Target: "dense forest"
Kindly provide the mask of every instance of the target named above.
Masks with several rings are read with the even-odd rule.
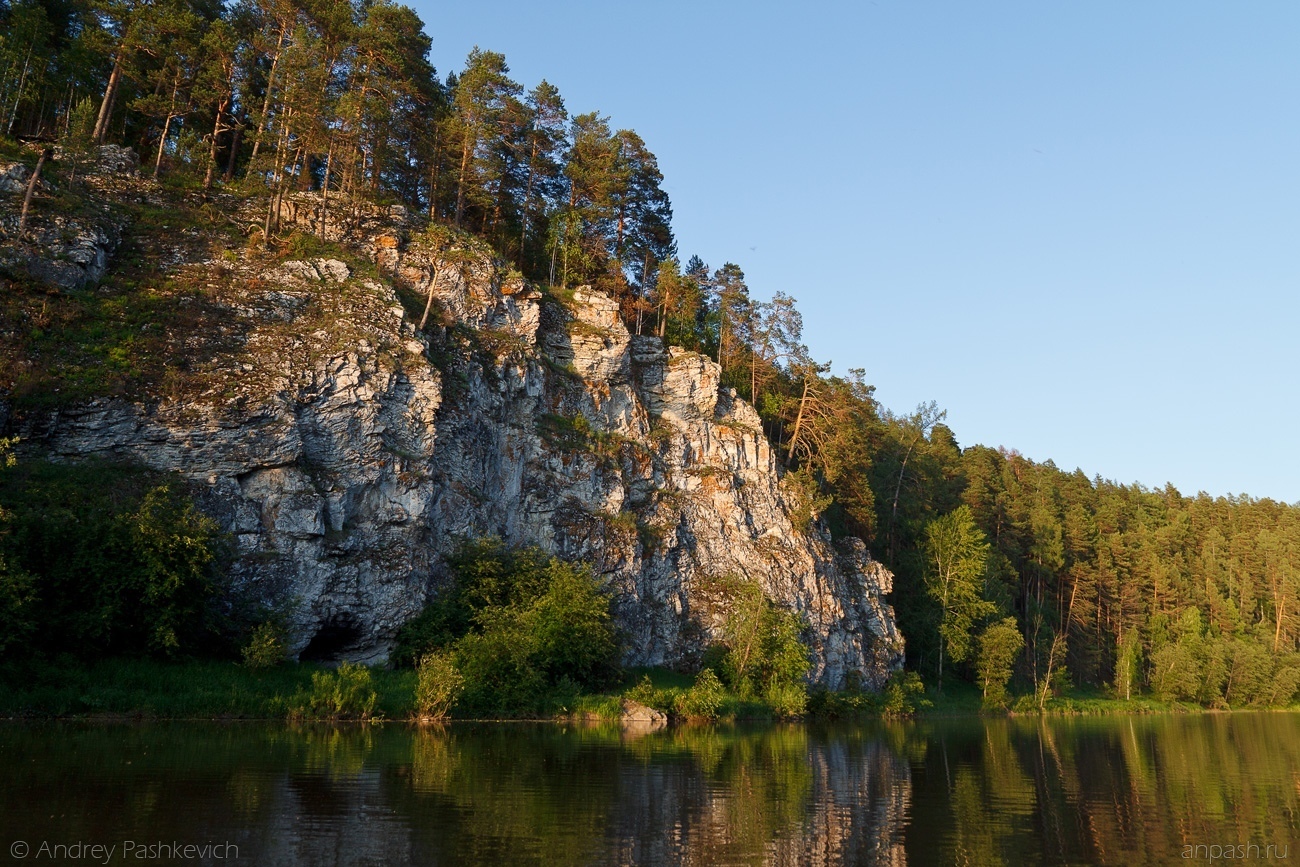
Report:
[[[655,156],[635,131],[614,128],[600,112],[571,114],[558,89],[544,80],[530,89],[512,79],[504,56],[475,48],[460,71],[440,77],[427,61],[431,43],[413,10],[384,0],[245,0],[226,7],[217,0],[23,0],[0,7],[0,133],[10,139],[59,145],[67,155],[103,142],[129,146],[141,154],[145,175],[204,191],[220,189],[265,203],[260,244],[275,245],[286,196],[313,191],[323,235],[333,213],[362,200],[396,204],[482,238],[527,277],[552,288],[591,284],[617,298],[630,329],[708,354],[722,367],[724,382],[757,407],[805,515],[835,536],[859,535],[896,576],[894,603],[907,641],[909,665],[937,687],[954,678],[978,683],[990,704],[1003,703],[1005,674],[1030,704],[1079,688],[1234,706],[1290,702],[1300,683],[1300,511],[1269,500],[1218,498],[1118,484],[1000,449],[960,446],[934,404],[898,415],[879,407],[862,369],[835,376],[806,347],[795,299],[781,290],[765,301],[751,293],[740,266],[678,259],[670,204]]]

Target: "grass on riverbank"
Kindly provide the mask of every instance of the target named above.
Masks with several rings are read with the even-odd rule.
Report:
[[[337,710],[337,694],[348,689],[336,669],[318,665],[289,663],[255,670],[229,661],[195,660],[168,662],[145,659],[108,659],[92,663],[29,663],[0,672],[0,717],[133,717],[155,719],[297,719],[361,717],[356,707]],[[774,720],[805,715],[757,698],[743,697],[725,688],[714,678],[700,678],[664,669],[628,668],[619,684],[607,692],[586,695],[573,691],[545,696],[538,704],[544,711],[516,715],[522,718],[618,720],[626,698],[656,708],[675,718],[716,719],[721,721]],[[365,696],[374,692],[372,717],[406,720],[415,716],[415,671],[374,668],[354,670],[366,683],[358,691]],[[873,716],[870,693],[840,694],[841,707],[851,706],[861,713],[826,713],[828,694],[815,695],[807,710],[812,716]],[[453,710],[452,718],[466,716]]]
[[[313,673],[328,672],[324,667],[307,664],[286,664],[257,671],[232,662],[200,660],[165,662],[143,659],[109,659],[87,665],[26,665],[21,672],[10,672],[0,680],[0,715],[47,717],[118,716],[153,718],[285,718],[294,715],[295,710],[313,690]],[[414,704],[415,675],[413,671],[370,669],[371,687],[376,694],[375,712],[387,718],[410,717]]]
[[[0,679],[0,717],[128,717],[178,719],[242,719],[313,718],[331,715],[311,698],[323,692],[312,679],[335,678],[338,670],[323,666],[291,663],[255,670],[232,662],[204,660],[165,662],[146,659],[110,659],[88,664],[25,664],[20,670],[11,668]],[[548,712],[526,716],[548,718],[564,717],[617,720],[625,696],[678,716],[705,716],[725,720],[772,720],[787,715],[762,701],[742,698],[724,689],[715,690],[701,706],[693,676],[661,669],[629,669],[619,687],[602,694],[555,694],[542,701]],[[364,669],[370,679],[364,690],[374,690],[373,716],[389,719],[406,719],[415,716],[415,671],[378,668]],[[693,697],[697,703],[685,707],[705,713],[682,713],[682,697]],[[324,691],[338,690],[331,682]],[[339,717],[360,715],[343,711]]]
[[[960,681],[945,683],[944,691],[928,690],[925,698],[931,703],[921,714],[926,717],[937,717],[985,715],[1037,716],[1042,714],[1063,716],[1088,715],[1159,714],[1180,714],[1206,712],[1214,709],[1186,702],[1164,701],[1152,696],[1134,696],[1128,699],[1116,698],[1101,691],[1077,690],[1066,696],[1050,697],[1041,712],[1033,695],[1013,697],[1006,711],[991,711],[983,708],[981,692],[976,685]],[[1236,709],[1260,710],[1265,708],[1252,707]]]
[[[31,663],[4,672],[0,679],[0,717],[71,718],[100,717],[158,719],[256,719],[321,718],[333,715],[310,699],[322,691],[312,681],[333,678],[338,672],[325,666],[288,663],[258,671],[229,661],[196,660],[166,662],[143,659],[108,659],[86,665]],[[792,716],[763,701],[743,698],[723,688],[703,700],[712,713],[685,713],[684,699],[697,684],[693,676],[664,669],[628,669],[620,685],[606,693],[554,695],[547,700],[548,712],[528,717],[617,720],[626,697],[678,717],[712,717],[721,721],[774,720]],[[1050,699],[1045,710],[1048,715],[1100,715],[1204,712],[1206,707],[1142,696],[1123,701],[1095,692]],[[402,721],[415,715],[415,671],[370,668],[365,689],[374,691],[373,717]],[[805,715],[817,718],[868,719],[889,715],[885,697],[867,693],[812,693]],[[971,716],[982,714],[980,690],[968,683],[946,683],[943,694],[930,689],[917,703],[916,714],[926,717]],[[1036,715],[1038,709],[1022,706],[1014,715]]]

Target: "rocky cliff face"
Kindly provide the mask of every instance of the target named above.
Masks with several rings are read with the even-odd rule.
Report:
[[[786,490],[755,410],[719,384],[719,369],[710,359],[626,331],[612,299],[586,289],[550,298],[461,239],[459,248],[409,225],[403,214],[374,211],[328,227],[374,263],[305,258],[270,266],[250,256],[180,264],[176,273],[201,289],[209,324],[194,341],[210,343],[185,389],[137,400],[98,400],[13,421],[27,442],[68,460],[93,455],[124,457],[184,475],[200,485],[203,505],[236,540],[235,582],[241,591],[291,610],[295,652],[307,657],[383,660],[397,629],[446,583],[443,558],[462,539],[492,535],[591,563],[613,592],[630,664],[690,665],[723,624],[730,578],[757,580],[774,600],[805,615],[816,681],[838,688],[853,676],[877,687],[902,662],[902,642],[886,600],[892,578],[855,540],[836,546],[819,528],[793,525],[797,494]],[[432,296],[432,329],[416,332],[420,308]],[[303,220],[316,220],[316,208],[302,207]]]
[[[0,208],[0,267],[23,270],[36,279],[61,288],[74,288],[100,280],[106,272],[110,257],[120,241],[122,221],[107,201],[100,200],[88,208],[54,209],[56,213],[34,214],[24,239],[17,238],[19,209],[15,207]],[[94,158],[83,168],[93,173],[97,189],[121,187],[123,181],[138,174],[138,161],[133,150],[112,145],[99,147]],[[0,195],[16,203],[21,200],[30,179],[30,169],[20,163],[0,162]],[[50,192],[49,184],[38,180],[38,189],[43,193]]]

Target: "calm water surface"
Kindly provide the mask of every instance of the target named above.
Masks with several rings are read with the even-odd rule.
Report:
[[[1181,717],[960,721],[864,726],[687,727],[641,734],[609,728],[511,724],[418,729],[402,725],[295,728],[271,724],[0,725],[0,851],[25,863],[160,863],[272,865],[605,864],[1111,864],[1222,863],[1226,855],[1287,863],[1300,857],[1300,714],[1234,714]],[[115,846],[115,850],[60,849],[77,844]],[[172,845],[218,846],[186,853]]]

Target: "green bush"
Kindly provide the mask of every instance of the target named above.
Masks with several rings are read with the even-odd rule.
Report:
[[[1033,695],[1022,695],[1015,699],[1011,707],[1011,712],[1015,714],[1040,714],[1042,711],[1035,696]]]
[[[464,678],[456,665],[453,655],[448,652],[426,654],[417,666],[416,715],[437,720],[445,719],[464,690]]]
[[[919,674],[909,671],[896,671],[890,677],[881,693],[880,700],[880,711],[883,715],[893,717],[910,717],[919,710],[929,706],[930,702],[924,698],[925,688]]]
[[[526,631],[516,623],[502,618],[487,626],[483,632],[472,632],[461,638],[454,646],[456,662],[467,680],[462,706],[474,716],[487,717],[541,714],[544,709],[547,680],[542,670],[534,663],[535,647]]]
[[[619,645],[609,610],[609,598],[586,567],[560,561],[532,548],[510,550],[494,539],[468,544],[450,560],[454,581],[427,608],[400,631],[392,658],[396,664],[409,664],[434,651],[450,652],[464,680],[464,692],[458,706],[470,714],[488,716],[540,714],[571,705],[575,691],[598,689],[613,683],[618,673]]]
[[[368,720],[376,718],[375,710],[377,695],[373,688],[371,671],[364,665],[343,662],[333,671],[312,672],[310,692],[300,693],[290,702],[290,716],[300,719],[329,720],[353,719]]]
[[[2,551],[10,515],[0,506],[0,656],[10,646],[23,647],[34,628],[30,606],[35,597],[32,576],[9,566]],[[0,437],[0,474],[16,463],[11,450],[15,440]]]
[[[760,698],[782,716],[802,715],[807,701],[805,678],[810,664],[808,650],[800,638],[804,623],[798,613],[775,605],[756,582],[732,579],[724,585],[730,598],[731,607],[724,626],[725,648],[718,666],[732,690],[742,699]],[[716,648],[706,652],[706,661],[717,654]]]
[[[801,717],[806,713],[808,705],[808,692],[805,686],[801,684],[777,684],[768,689],[763,696],[765,703],[769,705],[776,716],[787,719]]]
[[[10,517],[0,538],[0,617],[7,621],[6,635],[26,635],[25,652],[72,653],[87,657],[126,653],[144,653],[166,656],[198,650],[213,638],[209,604],[212,597],[219,539],[215,522],[199,512],[178,480],[134,467],[94,462],[75,464],[25,461],[0,473],[0,506]]]
[[[262,669],[271,668],[284,662],[286,658],[286,651],[281,630],[274,623],[266,622],[256,628],[247,644],[240,651],[245,666],[252,669]]]
[[[688,719],[700,719],[715,720],[726,697],[725,688],[712,669],[704,669],[690,688],[677,696],[674,709],[679,715]]]
[[[856,686],[838,691],[831,691],[822,686],[817,687],[809,693],[806,705],[807,711],[811,716],[826,719],[853,718],[878,713],[879,702],[876,695],[862,690]]]

